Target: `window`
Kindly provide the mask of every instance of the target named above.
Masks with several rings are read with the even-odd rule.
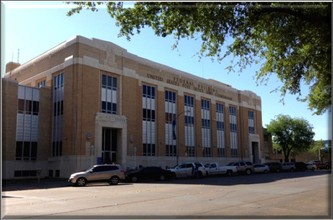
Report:
[[[254,126],[255,120],[255,115],[253,111],[248,111],[248,129],[250,134],[254,134],[255,132],[255,124]]]
[[[101,98],[101,111],[104,113],[113,114],[117,114],[117,79],[118,78],[106,75],[104,75],[103,73],[102,78]]]
[[[209,147],[204,147],[204,149],[203,156],[206,157],[210,157],[211,155],[211,148]]]
[[[39,101],[26,100],[22,99],[18,99],[18,113],[25,114],[29,114],[29,115],[33,114],[34,115],[38,115],[39,113]]]
[[[201,122],[202,140],[202,145],[204,148],[203,156],[211,156],[210,150],[211,144],[211,133],[210,114],[210,101],[208,100],[202,99],[201,102]]]
[[[196,152],[195,149],[195,135],[194,116],[194,111],[195,113],[194,104],[194,96],[184,95],[184,109],[185,129],[185,139],[186,155],[190,157],[194,157]]]
[[[60,156],[62,155],[63,123],[64,96],[64,74],[62,73],[58,75],[53,77],[53,124],[52,129],[53,127],[52,134],[52,156]]]
[[[37,170],[15,170],[14,173],[14,177],[36,177],[38,172]]]
[[[217,138],[217,152],[219,157],[221,157],[225,156],[225,143],[224,124],[224,105],[220,103],[216,103],[216,122],[217,128],[216,132]]]
[[[41,88],[46,86],[46,80],[44,80],[37,83],[37,88]]]
[[[146,156],[155,156],[156,154],[155,145],[156,147],[156,112],[156,98],[155,87],[146,85],[143,85],[142,90],[142,108],[143,112],[142,129],[143,151],[143,155]]]
[[[36,160],[37,158],[37,142],[19,141],[17,141],[16,144],[16,160]]]
[[[238,155],[238,139],[237,122],[237,111],[236,107],[232,106],[229,107],[229,112],[230,130],[230,138],[231,152],[231,156],[233,157],[237,157]]]
[[[204,98],[201,102],[202,109],[209,110],[210,108],[210,104],[208,100],[204,100]]]
[[[165,148],[166,146],[165,152],[165,156],[176,156],[177,154],[177,146],[176,148],[177,140],[175,140],[179,137],[177,137],[176,124],[177,124],[176,117],[177,112],[176,109],[176,93],[172,91],[165,91]]]

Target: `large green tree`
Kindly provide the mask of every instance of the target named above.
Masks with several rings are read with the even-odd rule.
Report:
[[[288,162],[290,155],[296,155],[302,152],[309,150],[313,143],[313,138],[315,134],[312,130],[312,127],[307,120],[300,118],[292,118],[287,115],[278,115],[275,119],[271,120],[270,124],[267,125],[267,131],[272,135],[272,139],[274,144],[274,147],[283,152],[285,161]]]
[[[258,2],[137,2],[130,6],[121,2],[68,2],[74,4],[72,9],[67,12],[69,16],[79,12],[84,8],[96,11],[99,4],[106,4],[108,12],[120,28],[120,35],[129,38],[146,27],[152,28],[157,36],[165,37],[172,34],[175,39],[174,47],[177,47],[179,40],[183,38],[194,38],[202,41],[201,50],[197,52],[199,56],[209,56],[220,61],[230,55],[235,58],[228,68],[231,71],[241,71],[246,67],[254,63],[260,63],[261,67],[256,73],[257,82],[262,83],[266,82],[271,74],[276,74],[282,83],[282,87],[277,87],[275,91],[280,91],[282,100],[286,93],[296,94],[298,100],[308,102],[308,107],[317,114],[323,114],[331,104],[331,2],[272,2],[268,3]],[[301,93],[301,84],[309,85],[310,90],[308,94]],[[231,43],[227,44],[227,39],[232,39]]]

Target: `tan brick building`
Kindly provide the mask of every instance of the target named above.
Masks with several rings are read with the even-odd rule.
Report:
[[[85,169],[93,164],[115,162],[121,164],[124,168],[144,165],[172,166],[183,161],[217,161],[223,163],[238,160],[246,160],[254,162],[264,162],[268,151],[265,149],[262,126],[261,98],[250,91],[241,91],[217,81],[204,79],[137,56],[112,43],[96,39],[89,39],[78,36],[53,48],[24,64],[9,63],[6,67],[6,74],[2,81],[3,100],[3,178],[35,176],[40,170],[42,177],[47,176],[68,177],[71,172]]]

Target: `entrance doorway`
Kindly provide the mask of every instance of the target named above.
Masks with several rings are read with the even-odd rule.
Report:
[[[258,160],[260,160],[259,155],[259,146],[258,142],[251,142],[252,148],[252,159],[253,163],[257,163],[261,162]]]
[[[102,163],[104,164],[117,163],[117,153],[118,143],[117,139],[118,129],[102,127]]]

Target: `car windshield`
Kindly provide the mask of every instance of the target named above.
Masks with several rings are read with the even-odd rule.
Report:
[[[235,163],[231,162],[226,165],[227,166],[233,166],[234,164]]]

